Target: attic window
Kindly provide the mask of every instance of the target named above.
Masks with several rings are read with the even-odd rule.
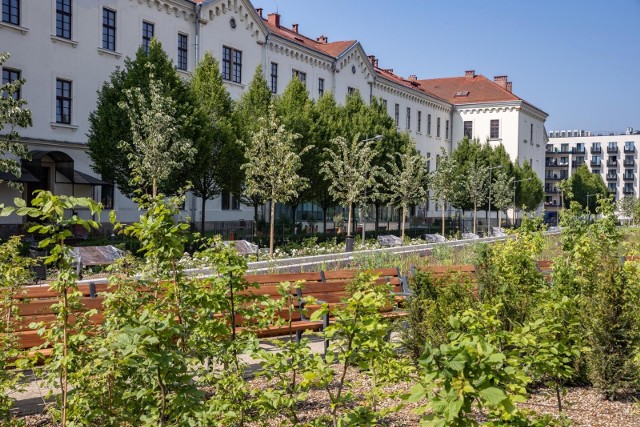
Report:
[[[458,91],[457,93],[456,91],[455,97],[464,97],[468,96],[470,92],[468,91]]]

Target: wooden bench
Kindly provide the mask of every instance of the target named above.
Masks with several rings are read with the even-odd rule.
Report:
[[[459,274],[466,275],[473,279],[477,278],[477,270],[475,265],[469,264],[462,265],[439,265],[423,266],[416,268],[412,268],[412,274],[414,274],[418,271],[423,272],[427,272],[431,274],[436,277],[454,274]]]

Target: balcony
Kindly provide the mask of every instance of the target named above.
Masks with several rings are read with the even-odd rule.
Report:
[[[606,176],[606,180],[609,181],[617,181],[617,174],[607,174]]]
[[[584,160],[575,160],[573,161],[572,162],[572,167],[575,168],[576,168],[586,163],[585,162]]]
[[[626,181],[633,181],[635,177],[635,174],[633,173],[626,173],[623,175],[623,179]]]
[[[616,146],[608,146],[607,149],[607,153],[618,153],[618,147]]]
[[[635,166],[635,160],[633,159],[625,159],[623,163],[625,167],[626,166]]]
[[[591,160],[590,163],[591,166],[594,167],[600,167],[602,164],[603,163],[599,160],[593,161],[595,160]]]
[[[626,187],[623,189],[623,193],[626,194],[634,194],[634,190],[633,187]]]
[[[635,146],[625,146],[624,149],[624,153],[635,153]]]
[[[607,167],[616,167],[618,164],[617,160],[607,160],[607,164],[606,162]]]
[[[553,162],[546,162],[545,165],[547,167],[557,167],[558,165],[559,164],[555,161],[551,161]]]
[[[573,148],[572,151],[573,154],[585,154],[586,152],[586,151],[585,147],[579,148],[575,147],[577,148]]]
[[[556,194],[560,191],[556,188],[545,188],[545,193],[550,194]]]
[[[600,147],[591,147],[591,153],[594,154],[600,154],[602,152],[602,148]]]
[[[557,152],[561,154],[573,154],[574,150],[570,148],[566,147],[562,147],[564,148],[560,148]]]

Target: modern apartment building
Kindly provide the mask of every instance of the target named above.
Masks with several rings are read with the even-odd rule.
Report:
[[[564,131],[550,131],[545,154],[545,210],[554,211],[559,209],[562,195],[557,185],[562,180],[570,177],[577,167],[586,164],[590,171],[601,176],[608,187],[611,194],[617,199],[626,196],[640,196],[638,169],[638,149],[640,149],[640,132],[629,128],[624,131],[591,132],[582,130]]]
[[[2,69],[3,83],[23,77],[26,81],[20,96],[26,99],[33,114],[33,127],[19,131],[32,154],[32,160],[23,163],[25,193],[20,194],[0,183],[0,204],[9,202],[16,196],[25,196],[38,187],[57,193],[92,197],[117,211],[122,221],[134,221],[139,214],[135,205],[92,170],[86,147],[89,113],[95,109],[97,91],[115,68],[123,65],[125,57],[133,57],[140,46],[147,46],[153,36],[159,40],[183,77],[188,80],[202,52],[211,51],[221,64],[223,77],[231,96],[237,99],[247,87],[257,66],[261,65],[273,94],[281,94],[292,78],[304,81],[312,98],[317,99],[325,92],[332,92],[339,103],[356,88],[366,100],[376,96],[382,99],[399,130],[409,133],[422,153],[434,161],[442,146],[448,152],[465,135],[495,144],[503,143],[512,158],[530,162],[540,177],[544,177],[545,112],[516,96],[506,76],[498,76],[491,80],[470,70],[458,77],[442,79],[420,79],[415,75],[404,78],[385,67],[356,40],[333,41],[325,35],[307,36],[299,24],[285,26],[279,13],[264,14],[247,0],[98,0],[89,2],[81,0],[3,0],[0,27],[0,50],[12,54]],[[253,209],[240,204],[234,195],[224,194],[219,198],[206,204],[206,221],[252,220]],[[200,218],[202,201],[189,194],[183,214],[192,218]],[[416,215],[439,217],[436,204],[432,201],[415,210]],[[0,224],[17,224],[23,220],[16,217],[0,218]]]

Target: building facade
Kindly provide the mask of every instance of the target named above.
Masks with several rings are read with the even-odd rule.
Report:
[[[260,64],[274,95],[282,93],[292,78],[299,78],[307,86],[311,98],[318,99],[324,92],[332,92],[339,103],[357,89],[366,100],[376,97],[382,99],[400,131],[408,132],[422,153],[433,160],[443,147],[449,153],[464,135],[503,144],[512,158],[530,162],[540,177],[544,176],[545,113],[515,95],[506,77],[497,77],[492,81],[469,70],[460,78],[420,80],[415,76],[403,78],[380,66],[378,58],[367,53],[358,40],[332,41],[326,35],[306,36],[298,24],[286,25],[278,13],[265,14],[246,0],[100,0],[89,2],[78,0],[4,0],[0,25],[0,51],[10,52],[11,57],[3,66],[3,82],[22,78],[26,80],[20,96],[26,99],[33,114],[33,127],[19,131],[32,153],[32,160],[23,164],[25,191],[22,195],[0,183],[0,203],[8,203],[16,196],[28,197],[29,192],[37,188],[47,189],[59,194],[93,197],[117,211],[122,221],[134,221],[138,215],[136,206],[92,170],[86,147],[89,113],[96,107],[96,93],[114,70],[154,37],[159,40],[183,77],[188,80],[202,52],[211,51],[221,64],[223,77],[231,96],[237,100],[245,90]],[[207,204],[206,221],[251,220],[254,210],[238,203],[234,196],[226,194]],[[200,218],[201,200],[188,195],[183,214],[192,218]],[[427,217],[440,215],[434,203],[428,203],[415,214]],[[18,217],[1,218],[4,224],[20,222]]]
[[[549,140],[545,150],[545,210],[552,211],[557,211],[562,203],[562,194],[558,186],[559,182],[570,177],[576,168],[584,164],[592,173],[600,175],[611,193],[616,200],[625,196],[640,197],[640,188],[638,174],[638,150],[640,146],[640,132],[629,128],[624,131],[591,132],[582,130],[564,131],[550,131]]]

